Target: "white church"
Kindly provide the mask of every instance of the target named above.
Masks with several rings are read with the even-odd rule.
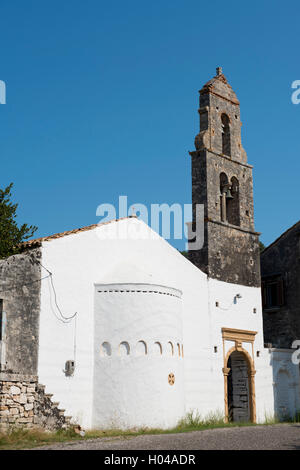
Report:
[[[195,140],[196,151],[192,152],[193,205],[205,204],[205,243],[201,250],[191,252],[188,259],[135,216],[29,241],[24,252],[0,263],[1,277],[17,268],[27,280],[29,275],[41,282],[22,288],[23,307],[35,312],[32,318],[24,314],[30,324],[30,333],[23,337],[26,326],[21,329],[19,346],[13,350],[17,340],[14,330],[14,343],[10,341],[8,320],[6,341],[2,338],[1,373],[25,373],[37,376],[39,381],[72,419],[86,429],[126,428],[171,428],[190,411],[197,412],[204,416],[212,412],[223,413],[225,420],[260,422],[276,414],[291,415],[300,409],[299,367],[291,363],[292,350],[276,350],[264,346],[261,299],[258,234],[254,230],[253,219],[252,170],[241,144],[239,102],[221,70],[217,68],[217,75],[200,90],[200,131]],[[16,299],[11,293],[3,295],[3,311],[12,316]],[[32,359],[26,372],[26,364],[19,366],[27,353]],[[278,380],[280,369],[286,373],[286,381]],[[115,237],[121,230],[127,237]],[[12,278],[22,279],[21,273]]]

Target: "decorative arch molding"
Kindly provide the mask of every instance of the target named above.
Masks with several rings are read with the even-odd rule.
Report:
[[[275,371],[276,378],[280,372],[285,372],[290,377],[288,378],[292,378],[292,373],[290,369],[290,365],[285,363],[283,365],[281,362],[276,372]]]
[[[226,108],[222,108],[218,110],[219,114],[221,117],[221,122],[222,120],[222,116],[225,115],[228,120],[228,122],[231,126],[232,122],[232,119],[230,115],[228,114],[228,110],[224,109]]]
[[[112,351],[111,344],[109,342],[105,341],[101,344],[100,352],[101,356],[106,357],[110,356],[112,355]]]
[[[167,353],[169,357],[175,356],[174,355],[174,346],[172,342],[170,340],[167,344]]]
[[[228,366],[228,362],[230,357],[233,352],[239,352],[243,354],[247,365],[248,370],[249,392],[250,418],[252,423],[256,423],[256,407],[255,384],[255,375],[256,373],[254,361],[254,343],[257,332],[251,331],[226,328],[222,328],[223,347],[224,365],[223,369],[224,383],[224,393],[225,415],[225,422],[229,421],[228,392],[228,376],[230,372],[230,368]],[[243,346],[243,342],[251,343],[252,349],[252,358],[249,353]],[[236,343],[225,354],[225,340]]]
[[[146,356],[148,354],[148,350],[147,343],[145,341],[141,340],[140,339],[137,343],[136,348],[136,355],[139,356]]]
[[[118,355],[121,356],[126,356],[130,355],[130,346],[128,342],[126,341],[122,341],[119,345],[118,351]]]
[[[141,339],[136,342],[135,346],[131,347],[129,342],[124,340],[117,345],[115,344],[113,348],[111,343],[107,341],[102,342],[100,349],[100,357],[106,358],[112,356],[114,352],[118,356],[128,356],[133,353],[134,356],[138,356],[151,357],[151,356],[162,357],[162,356],[183,358],[184,354],[183,349],[183,344],[179,342],[176,343],[174,340],[171,340],[166,343],[163,341],[155,341],[151,344],[150,340],[148,343],[144,340]]]
[[[158,341],[157,341],[155,342],[154,343],[153,348],[153,352],[155,356],[162,356],[163,352],[162,344]]]

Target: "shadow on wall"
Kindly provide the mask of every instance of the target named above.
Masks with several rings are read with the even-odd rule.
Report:
[[[277,420],[282,421],[290,421],[296,418],[300,411],[300,386],[299,365],[292,362],[291,357],[293,351],[288,351],[284,352],[279,350],[272,352],[271,362],[273,370],[273,382],[274,404],[274,413]]]

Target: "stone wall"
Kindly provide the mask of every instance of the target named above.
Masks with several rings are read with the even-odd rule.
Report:
[[[45,393],[45,387],[38,384],[37,373],[39,334],[41,267],[40,263],[41,253],[40,247],[0,260],[0,305],[1,309],[0,336],[0,430],[6,430],[11,427],[39,428],[53,430],[68,427],[70,419],[64,416],[64,410],[60,410],[57,403],[53,403],[50,395]]]
[[[2,374],[0,376],[0,431],[6,431],[10,428],[15,427],[20,427],[29,429],[36,428],[52,431],[69,427],[71,418],[64,416],[64,410],[58,409],[58,403],[52,402],[51,398],[52,394],[46,394],[44,385],[39,384],[36,376],[13,374]]]
[[[31,375],[37,375],[39,331],[40,299],[41,273],[41,267],[39,263],[41,256],[41,250],[38,248],[0,260],[0,297],[2,305],[1,339],[0,344],[1,353],[0,362],[0,370],[15,373]]]
[[[261,255],[261,272],[263,281],[274,275],[281,276],[283,283],[283,305],[271,309],[265,308],[263,312],[264,329],[265,343],[271,343],[273,347],[282,348],[291,348],[293,341],[300,339],[300,222],[298,222],[281,236],[281,237],[263,251]]]
[[[221,222],[206,221],[204,234],[205,238],[204,247],[200,250],[190,251],[188,256],[191,261],[211,278],[230,283],[253,287],[260,287],[260,272],[258,235],[242,230]]]

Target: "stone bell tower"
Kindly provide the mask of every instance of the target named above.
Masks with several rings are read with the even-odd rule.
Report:
[[[247,163],[247,156],[241,144],[241,134],[240,105],[237,97],[219,67],[216,76],[206,83],[200,91],[200,131],[195,140],[196,151],[190,152],[192,163],[192,196],[194,219],[195,224],[195,210],[196,204],[204,204],[204,245],[202,249],[189,251],[189,259],[210,277],[223,281],[248,286],[260,287],[259,246],[259,235],[254,229],[252,166]]]

